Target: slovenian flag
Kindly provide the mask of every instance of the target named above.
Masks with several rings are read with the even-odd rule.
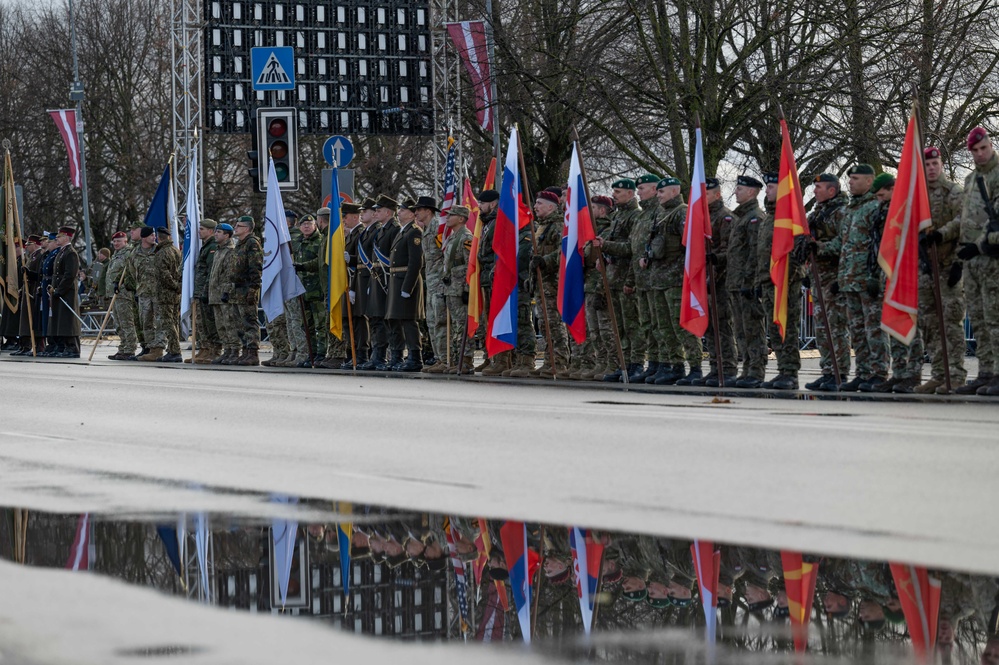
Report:
[[[584,286],[583,253],[585,245],[594,239],[594,235],[582,173],[580,160],[576,144],[574,144],[569,173],[569,184],[560,258],[557,306],[562,318],[577,344],[582,344],[586,338],[586,325],[584,303]]]

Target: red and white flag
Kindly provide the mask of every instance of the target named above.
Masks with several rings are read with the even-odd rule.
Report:
[[[708,323],[708,300],[706,276],[706,238],[711,238],[710,214],[708,208],[701,128],[697,127],[695,131],[696,139],[694,166],[687,213],[683,235],[683,244],[685,248],[685,257],[680,310],[680,325],[697,337],[704,336]]]
[[[74,109],[49,110],[48,111],[60,132],[67,149],[71,182],[74,187],[81,188],[80,148],[78,140],[76,113]]]
[[[494,102],[490,82],[490,64],[488,54],[487,39],[485,22],[480,20],[451,23],[447,25],[448,32],[455,46],[469,76],[472,85],[478,124],[484,132],[492,132],[494,119]]]
[[[90,569],[90,562],[91,524],[89,512],[80,516],[78,520],[75,538],[71,548],[70,553],[65,566],[67,570],[77,571]]]

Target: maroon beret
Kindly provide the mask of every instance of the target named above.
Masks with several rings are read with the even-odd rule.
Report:
[[[969,150],[976,144],[989,137],[987,130],[983,127],[979,126],[970,131],[967,137],[967,146]]]
[[[537,200],[545,200],[553,203],[556,205],[560,205],[560,200],[558,195],[553,192],[547,190],[543,190],[537,194]]]
[[[127,234],[125,232],[119,231],[114,233],[111,237],[112,241],[113,240],[120,238],[127,238]]]
[[[924,148],[924,159],[929,159],[940,158],[941,156],[940,150],[934,146],[928,146]]]
[[[612,198],[608,196],[603,195],[599,195],[592,198],[592,204],[600,204],[605,206],[609,208],[613,208],[614,202]]]

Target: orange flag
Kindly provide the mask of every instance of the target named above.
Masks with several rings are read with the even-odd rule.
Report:
[[[789,611],[792,627],[795,651],[800,653],[805,651],[807,646],[808,628],[813,603],[819,563],[804,562],[801,552],[781,551],[781,557]]]
[[[935,646],[941,591],[941,580],[929,576],[926,568],[897,563],[890,563],[890,567],[906,622],[917,656],[923,660],[928,658]]]
[[[496,164],[496,157],[494,156],[491,160],[483,186],[483,190],[495,189]]]
[[[464,182],[463,198],[464,204],[470,211],[468,223],[473,229],[473,237],[465,279],[469,290],[469,298],[467,310],[467,336],[473,339],[477,330],[483,307],[484,297],[481,285],[481,271],[478,259],[478,250],[483,228],[483,222],[481,218],[479,206],[472,190],[470,181],[467,177]]]
[[[878,256],[878,263],[887,276],[882,312],[881,328],[904,344],[910,344],[915,335],[918,304],[918,233],[932,224],[922,157],[919,148],[921,144],[914,106],[909,122],[895,186],[886,221]]]
[[[793,247],[795,236],[810,234],[804,208],[801,187],[786,122],[782,117],[780,123],[782,137],[782,146],[773,234],[770,268],[771,279],[775,286],[773,321],[778,327],[783,341],[785,335],[787,320],[789,271],[788,270],[788,257]]]

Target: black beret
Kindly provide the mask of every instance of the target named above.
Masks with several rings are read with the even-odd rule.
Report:
[[[156,230],[152,227],[143,227],[140,232],[140,237],[145,238],[153,235]]]
[[[874,168],[870,164],[863,163],[852,166],[847,172],[848,175],[875,175]]]
[[[775,172],[766,172],[764,175],[764,183],[769,184],[779,184],[779,173]]]
[[[478,198],[479,202],[493,202],[499,200],[499,194],[496,190],[488,189],[481,192]]]
[[[746,175],[742,175],[737,178],[737,184],[739,185],[761,189],[763,188],[763,183],[751,176]]]
[[[719,179],[711,177],[707,177],[705,180],[705,184],[706,190],[711,190],[719,188],[720,184]]]

